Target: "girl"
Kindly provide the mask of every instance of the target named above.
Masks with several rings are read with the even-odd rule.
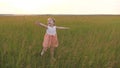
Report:
[[[58,48],[58,42],[56,29],[70,29],[67,27],[61,27],[55,26],[55,19],[53,18],[48,18],[48,22],[47,25],[37,22],[36,23],[36,24],[45,28],[46,28],[46,34],[44,36],[43,44],[43,48],[41,52],[41,57],[43,55],[45,51],[47,51],[48,48],[50,48],[50,51],[51,57],[54,61],[55,60],[54,55],[54,50],[57,46]]]

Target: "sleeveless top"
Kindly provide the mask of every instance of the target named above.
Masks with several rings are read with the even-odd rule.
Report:
[[[47,26],[47,28],[46,33],[50,35],[56,35],[56,26],[50,27],[51,26]]]

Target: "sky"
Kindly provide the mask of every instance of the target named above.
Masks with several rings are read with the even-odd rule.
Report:
[[[120,0],[0,0],[0,14],[120,14]]]

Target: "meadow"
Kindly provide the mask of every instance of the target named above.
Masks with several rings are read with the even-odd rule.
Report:
[[[100,15],[99,16],[95,15],[46,15],[37,15],[35,16],[0,16],[0,68],[120,68],[120,16]],[[36,25],[35,24],[36,20],[44,23],[45,25],[47,22],[47,18],[49,17],[54,17],[56,20],[56,25],[59,26],[63,26],[70,27],[70,29],[68,30],[57,30],[58,38],[59,42],[59,46],[55,51],[55,55],[56,61],[52,63],[51,64],[50,58],[50,54],[49,50],[43,55],[45,56],[40,56],[40,54],[42,47],[42,43],[45,32],[45,28],[40,27]]]

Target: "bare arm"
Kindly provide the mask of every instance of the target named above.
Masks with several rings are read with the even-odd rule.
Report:
[[[47,28],[47,25],[46,25],[42,23],[37,22],[34,24],[36,24],[43,27]]]
[[[57,29],[69,29],[69,27],[60,27],[56,26]]]

